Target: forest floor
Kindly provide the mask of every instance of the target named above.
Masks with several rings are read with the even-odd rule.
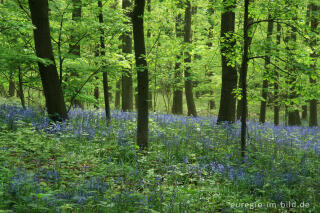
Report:
[[[1,104],[0,109],[0,213],[9,212],[163,212],[314,212],[320,212],[320,128],[274,126],[269,123],[262,125],[252,121],[248,121],[248,149],[244,164],[240,159],[239,146],[240,123],[216,125],[216,117],[191,117],[168,115],[157,113],[150,114],[149,138],[150,142],[149,153],[141,154],[135,144],[136,124],[136,113],[112,111],[112,122],[108,125],[102,112],[74,110],[69,113],[70,120],[52,125],[45,116],[35,109],[24,110],[18,106]]]

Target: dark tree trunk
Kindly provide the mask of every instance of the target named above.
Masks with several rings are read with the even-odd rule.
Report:
[[[108,74],[106,70],[103,70],[103,84],[104,96],[105,108],[106,120],[109,122],[111,118],[110,108],[109,97],[109,91],[108,78]],[[100,36],[100,45],[101,51],[100,53],[103,57],[105,54],[105,50],[104,31],[101,27],[100,31],[101,35]],[[98,1],[99,15],[99,23],[102,24],[104,23],[103,16],[103,12],[102,14],[103,9],[102,2],[101,0]]]
[[[96,104],[94,104],[94,107],[97,109],[99,109],[99,95],[100,95],[99,91],[99,87],[96,86],[94,90],[94,96],[96,100]]]
[[[242,93],[242,104],[241,109],[242,107],[241,122],[241,155],[244,161],[246,146],[246,139],[247,123],[246,125],[247,117],[247,80],[248,60],[248,53],[251,40],[248,35],[250,26],[249,23],[249,11],[248,13],[249,5],[249,0],[245,0],[244,3],[244,32],[243,37],[244,41],[243,48],[243,52],[241,68],[242,78],[241,77]]]
[[[290,100],[297,98],[296,87],[296,81],[295,83],[296,77],[296,69],[295,65],[294,65],[290,67],[292,73],[288,80],[290,87],[289,96]],[[296,47],[294,46],[296,42],[296,31],[297,31],[296,27],[292,27],[290,35],[288,35],[286,39],[288,43],[287,45],[287,49],[289,54],[289,60],[294,60],[293,57],[293,53],[291,53]],[[300,117],[299,110],[295,110],[289,109],[288,116],[288,125],[291,126],[297,126],[301,125],[301,121]],[[290,39],[294,44],[290,44],[289,43]],[[296,20],[296,17],[293,18]]]
[[[183,89],[181,86],[182,75],[181,68],[181,64],[180,62],[182,53],[179,53],[176,58],[175,69],[174,78],[173,93],[172,112],[174,114],[183,114]],[[179,39],[183,38],[183,24],[182,15],[179,13],[176,18],[175,29],[176,27],[176,37]],[[182,8],[182,4],[180,0],[177,6],[178,8]]]
[[[50,118],[54,121],[60,121],[67,118],[67,113],[62,90],[60,84],[56,66],[54,62],[54,59],[51,41],[50,38],[50,31],[48,13],[48,0],[37,1],[35,0],[28,0],[30,9],[32,22],[35,27],[34,32],[34,38],[36,53],[39,58],[46,59],[53,62],[49,65],[45,65],[39,62],[38,64],[42,83],[46,102],[47,111]]]
[[[265,66],[265,70],[263,75],[263,79],[262,94],[263,101],[262,99],[260,109],[260,114],[259,119],[260,123],[265,123],[266,117],[266,107],[268,92],[268,88],[269,80],[267,79],[267,75],[268,75],[270,71],[269,67],[270,63],[270,51],[272,39],[271,37],[273,32],[273,22],[271,19],[270,15],[269,14],[268,19],[269,19],[267,29],[267,42],[266,51]]]
[[[135,0],[134,9],[132,15],[133,32],[134,38],[134,45],[136,65],[137,72],[138,88],[138,104],[137,135],[137,143],[141,150],[148,150],[148,89],[149,85],[148,72],[147,66],[145,45],[144,32],[144,16],[145,0]]]
[[[275,75],[274,92],[274,125],[279,125],[280,119],[280,114],[279,97],[279,83],[278,85],[279,74],[277,70],[275,70]],[[278,22],[277,24],[277,37],[276,35],[277,42],[277,46],[280,46],[281,38],[281,34],[280,36],[281,30],[281,26]]]
[[[133,111],[133,97],[132,76],[132,70],[129,68],[124,68],[122,78],[122,106],[122,110],[125,111]],[[124,55],[128,55],[132,53],[132,37],[131,39],[132,32],[130,31],[126,31],[128,32],[123,33],[121,37],[122,39],[122,51]],[[122,9],[126,10],[130,8],[131,6],[131,1],[129,0],[123,0],[122,3]],[[119,100],[119,105],[117,102],[116,106],[120,105],[120,101]],[[129,25],[129,22],[125,24]]]
[[[116,109],[120,109],[121,93],[121,81],[123,80],[117,80],[116,85],[115,101],[115,107]]]
[[[308,106],[307,105],[303,105],[302,108],[302,114],[301,119],[306,120],[307,120],[308,110]]]
[[[10,74],[9,83],[9,90],[8,91],[9,97],[13,97],[15,94],[15,83],[13,79],[13,73]]]
[[[311,11],[311,31],[314,32],[314,36],[315,35],[320,32],[317,29],[318,25],[318,21],[319,21],[316,15],[318,12],[319,14],[319,6],[315,5],[316,4],[312,4],[310,5]],[[316,99],[312,99],[311,101],[310,99],[310,110],[309,125],[310,127],[314,126],[318,126],[317,113],[317,101]],[[316,62],[318,55],[315,50],[311,55],[312,60],[313,58],[313,63],[311,67],[314,72],[316,71]],[[315,36],[311,38],[311,45],[315,47],[317,44],[316,36]],[[310,84],[314,85],[317,83],[316,80],[311,77],[310,78]]]
[[[185,78],[185,91],[187,106],[188,112],[188,116],[192,116],[196,117],[197,115],[194,99],[193,94],[193,83],[191,79],[190,68],[191,59],[191,55],[190,53],[186,51],[185,53],[185,57],[184,61],[186,65],[184,72]],[[184,42],[187,43],[191,44],[192,43],[191,38],[191,24],[192,26],[191,18],[192,14],[191,13],[191,4],[189,0],[186,1],[185,16],[184,37]]]
[[[23,88],[23,79],[20,65],[18,68],[18,72],[19,88],[19,95],[22,107],[24,108],[22,109],[26,109],[25,102],[25,98]]]
[[[235,28],[235,15],[234,11],[235,7],[235,0],[223,0],[224,10],[221,15],[221,29],[220,33],[221,41],[221,45],[220,52],[221,50],[222,68],[222,80],[221,95],[219,111],[218,118],[218,123],[226,121],[227,122],[235,122],[236,98],[233,92],[237,87],[237,72],[235,67],[229,64],[231,59],[226,55],[232,55],[235,42],[233,33]]]

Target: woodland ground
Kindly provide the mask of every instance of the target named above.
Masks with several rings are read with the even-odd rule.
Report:
[[[214,117],[201,117],[195,118],[154,113],[150,114],[150,127],[149,132],[150,142],[149,153],[140,154],[135,144],[136,124],[136,114],[116,111],[112,111],[112,120],[110,124],[106,124],[103,112],[74,110],[69,113],[70,120],[52,125],[39,110],[30,108],[26,110],[14,105],[0,104],[0,212],[175,212],[320,212],[320,176],[319,172],[320,158],[320,128],[274,126],[269,123],[262,125],[253,121],[248,121],[248,149],[245,163],[241,163],[239,155],[239,123],[217,125]]]

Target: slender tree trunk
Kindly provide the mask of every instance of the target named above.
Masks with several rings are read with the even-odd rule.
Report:
[[[132,76],[132,72],[131,68],[124,68],[121,82],[122,84],[122,110],[125,111],[133,111],[133,97]],[[122,51],[124,55],[128,55],[132,53],[132,36],[131,38],[132,32],[128,31],[121,35],[122,41]],[[126,10],[130,8],[131,6],[131,1],[129,0],[123,0],[122,3],[122,9]],[[117,105],[116,106],[120,105],[120,99],[119,102],[115,104]],[[129,22],[125,24],[129,25]],[[117,85],[118,87],[118,83],[117,81]]]
[[[69,45],[69,53],[75,57],[73,58],[79,58],[81,50],[80,43],[78,40],[77,36],[71,34],[70,41],[71,39],[71,43]],[[75,22],[81,22],[82,10],[82,4],[81,0],[72,0],[73,9],[72,10],[72,20]],[[79,100],[78,101],[77,96],[74,100],[74,101],[75,102],[70,104],[74,104],[75,107],[84,108],[84,104]],[[72,70],[71,72],[71,76],[74,77],[79,77],[79,73],[75,70]],[[62,64],[61,61],[60,64]]]
[[[108,78],[108,74],[106,70],[103,70],[103,84],[104,96],[105,108],[106,120],[109,122],[111,118],[110,108],[109,97],[109,91]],[[100,34],[101,32],[100,39],[100,45],[101,51],[100,53],[103,57],[105,54],[105,44],[104,31],[101,27],[100,29]],[[99,17],[99,23],[102,24],[104,23],[103,16],[103,12],[102,14],[103,9],[102,2],[101,0],[98,1],[99,14],[98,19]]]
[[[310,99],[310,110],[309,125],[310,127],[314,126],[318,126],[317,111],[317,101],[316,99],[312,99],[311,101]],[[318,21],[319,21],[316,15],[318,12],[319,14],[319,6],[315,5],[316,4],[312,4],[310,5],[311,11],[311,31],[314,32],[314,36],[315,34],[320,32],[317,30],[318,26]],[[311,55],[310,55],[313,60],[313,63],[311,67],[314,72],[316,71],[316,62],[318,55],[315,50]],[[317,46],[317,43],[316,36],[315,36],[311,38],[311,45],[315,47]],[[310,77],[310,83],[311,85],[315,85],[317,83],[316,80],[312,77]]]
[[[152,92],[150,88],[149,89],[148,100],[149,110],[152,110],[153,106],[152,101]],[[150,15],[151,13],[151,0],[147,0],[147,10]],[[147,37],[150,41],[151,37],[151,29],[148,29],[147,32]],[[149,69],[149,75],[151,75],[150,77],[151,80],[152,79],[152,76]],[[150,85],[152,81],[150,80],[149,83],[150,86],[148,87],[152,86]]]
[[[97,103],[95,104],[94,105],[95,108],[98,109],[99,109],[99,99],[100,93],[99,92],[99,88],[97,85],[94,90],[94,96],[96,100]]]
[[[193,84],[191,79],[190,68],[191,59],[191,55],[187,50],[185,53],[185,57],[184,61],[186,65],[184,72],[185,78],[185,92],[187,105],[188,111],[188,116],[192,116],[196,117],[197,115],[194,99],[193,94]],[[188,44],[192,44],[191,37],[191,24],[192,26],[191,18],[192,14],[191,13],[191,4],[189,0],[186,0],[185,17],[185,21],[184,32],[185,30],[184,37],[184,42]]]
[[[35,0],[28,0],[30,9],[32,22],[35,27],[34,32],[34,38],[36,53],[39,58],[46,59],[53,62],[49,65],[45,65],[39,62],[38,64],[43,87],[46,103],[47,111],[50,118],[54,121],[57,121],[68,118],[67,113],[63,95],[54,59],[51,41],[50,32],[48,12],[48,0],[37,1]]]
[[[306,120],[307,120],[308,112],[308,106],[307,105],[303,105],[302,108],[302,114],[301,119]]]
[[[294,64],[291,68],[291,70],[292,76],[290,76],[288,82],[289,80],[290,87],[289,96],[290,100],[293,100],[294,99],[298,96],[295,90],[296,88],[296,81],[295,83],[296,77],[296,68]],[[301,121],[300,117],[299,110],[295,110],[289,109],[288,116],[288,125],[291,126],[297,126],[301,125]],[[291,48],[291,44],[288,42],[287,47],[287,48],[289,54],[289,58],[292,58],[293,56],[291,52],[292,51],[297,47],[293,46],[295,45],[296,41],[296,31],[297,31],[296,27],[292,27],[290,35],[288,35],[287,40],[287,41],[290,41],[291,40],[294,44]],[[296,20],[296,17],[293,18]]]
[[[219,111],[218,118],[218,123],[226,121],[227,122],[235,122],[236,98],[233,92],[237,87],[237,72],[235,67],[231,65],[230,61],[232,60],[228,57],[233,54],[233,49],[235,44],[234,35],[233,35],[235,27],[235,15],[234,11],[235,7],[235,0],[223,0],[224,10],[221,15],[221,29],[220,33],[221,41],[221,45],[220,52],[221,50],[222,68],[222,80],[221,95]]]
[[[279,97],[279,86],[278,82],[279,78],[279,74],[277,70],[275,70],[275,75],[274,92],[274,125],[279,125],[280,119],[280,114]],[[277,46],[280,46],[281,40],[281,34],[280,36],[281,30],[281,26],[278,22],[277,24],[277,37],[276,35],[277,42]],[[279,51],[278,49],[277,51]]]
[[[260,110],[260,114],[259,119],[260,123],[265,123],[266,117],[266,107],[268,92],[268,88],[269,80],[267,79],[267,75],[268,75],[270,71],[269,67],[270,63],[270,51],[272,39],[271,37],[273,32],[273,22],[271,19],[270,15],[269,14],[268,19],[269,19],[267,29],[267,44],[266,51],[265,66],[265,70],[263,75],[263,79],[262,96],[263,100],[261,102]]]
[[[15,94],[15,83],[13,79],[13,73],[10,73],[9,84],[9,89],[8,91],[9,97],[13,97]]]
[[[146,57],[145,43],[144,34],[144,16],[145,0],[135,0],[134,9],[132,15],[133,32],[134,38],[134,45],[136,65],[137,72],[138,86],[138,108],[137,131],[137,143],[141,150],[148,150],[148,90],[149,86],[148,71]]]
[[[120,105],[121,97],[120,99],[121,95],[121,84],[123,77],[121,80],[117,80],[116,82],[116,86],[115,99],[115,107],[116,109],[120,109]]]
[[[209,38],[209,43],[208,41],[207,45],[210,49],[212,47],[213,31],[214,26],[213,17],[212,17],[214,13],[213,5],[214,7],[214,2],[213,0],[209,0],[210,6],[209,4],[208,13],[209,24],[210,24],[208,36]],[[215,108],[215,102],[212,97],[213,96],[213,92],[210,88],[209,94],[210,94],[209,106],[209,110],[211,110]],[[210,78],[213,74],[213,72],[212,71],[208,71],[207,74],[208,78]],[[212,85],[211,79],[210,82]]]
[[[241,155],[244,161],[246,146],[246,139],[247,123],[246,125],[247,117],[247,80],[248,60],[248,53],[251,40],[248,35],[250,26],[249,23],[249,10],[248,12],[249,6],[249,0],[245,0],[244,3],[244,32],[243,37],[244,41],[243,48],[243,52],[241,68],[242,78],[241,77],[242,93],[242,104],[241,109],[242,107],[241,124]]]
[[[182,53],[179,53],[176,57],[175,69],[174,76],[173,97],[172,108],[172,113],[175,114],[183,114],[183,89],[181,86],[182,75],[181,68],[181,64],[180,62]],[[183,25],[182,15],[179,13],[176,18],[175,29],[176,27],[176,36],[179,40],[180,39],[184,36],[182,27]],[[177,6],[179,7],[177,8],[182,8],[182,3],[183,2],[179,1]]]
[[[19,88],[19,95],[22,107],[24,108],[22,109],[26,109],[25,102],[25,98],[23,88],[23,79],[20,65],[18,68],[18,72]]]

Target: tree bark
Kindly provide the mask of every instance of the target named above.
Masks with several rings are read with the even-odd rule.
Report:
[[[317,111],[317,100],[315,99],[311,99],[310,102],[309,125],[310,127],[317,126],[318,126]],[[319,6],[315,5],[316,4],[312,4],[310,5],[311,11],[311,31],[315,33],[315,35],[320,32],[317,30],[318,26],[318,21],[319,21],[316,16],[316,13],[319,13]],[[315,50],[314,52],[310,55],[313,60],[313,64],[311,66],[312,70],[316,71],[316,62],[318,55]],[[316,46],[317,45],[317,41],[315,37],[315,36],[311,38],[311,44],[312,46]],[[311,77],[310,78],[309,80],[311,85],[315,85],[317,83],[315,79]]]
[[[235,67],[229,64],[230,62],[230,55],[233,55],[233,49],[235,45],[234,35],[233,35],[235,27],[235,15],[234,11],[235,7],[235,0],[223,0],[224,10],[221,15],[221,28],[220,32],[221,42],[220,52],[221,50],[222,76],[222,80],[221,95],[219,111],[218,118],[218,123],[226,121],[227,122],[235,122],[236,98],[233,92],[237,87],[237,72]]]
[[[191,79],[190,67],[191,59],[191,55],[187,50],[185,53],[185,57],[184,61],[186,66],[184,71],[185,79],[185,91],[187,106],[188,112],[188,116],[192,116],[196,117],[197,115],[194,99],[193,94],[193,83]],[[191,4],[189,0],[186,0],[185,16],[184,37],[184,42],[187,43],[191,44],[192,43],[191,38],[191,24],[192,26],[191,18],[192,14],[191,13]]]
[[[260,110],[260,114],[259,119],[260,123],[265,123],[266,117],[266,107],[268,92],[268,88],[269,80],[267,79],[267,75],[268,75],[270,71],[269,67],[270,63],[270,51],[272,39],[271,37],[273,32],[273,22],[269,14],[268,19],[269,19],[267,29],[267,42],[266,51],[265,66],[265,70],[263,76],[263,81],[262,92],[261,92],[263,100],[261,101]]]
[[[108,74],[106,70],[103,70],[103,85],[104,95],[105,109],[105,113],[107,122],[109,122],[111,118],[110,108],[109,97],[109,91],[108,78]],[[100,48],[101,48],[100,53],[103,57],[105,54],[105,44],[104,31],[101,27],[100,30]],[[99,23],[102,24],[104,23],[103,16],[103,12],[102,14],[103,9],[102,2],[101,0],[98,1],[99,14],[98,19],[99,17]]]
[[[132,74],[132,70],[129,68],[124,68],[121,82],[122,84],[122,111],[133,111],[133,99]],[[132,53],[132,37],[131,39],[132,31],[128,31],[121,35],[122,41],[122,51],[124,55],[128,55]],[[122,3],[122,9],[125,10],[130,8],[131,6],[131,1],[129,0],[123,0]],[[129,25],[129,22],[125,24]]]
[[[28,0],[30,9],[32,22],[35,27],[34,32],[34,38],[36,53],[39,58],[50,60],[52,64],[46,65],[40,62],[38,64],[42,83],[46,102],[47,111],[50,118],[54,121],[60,121],[67,118],[67,113],[62,90],[60,84],[56,66],[54,61],[54,57],[50,37],[50,32],[48,12],[48,0],[37,1],[35,0]]]
[[[138,108],[137,131],[137,143],[141,150],[148,150],[148,89],[149,85],[148,72],[146,57],[145,43],[144,34],[144,16],[145,0],[135,0],[134,9],[132,15],[133,32],[134,38],[134,45],[136,65],[137,72],[138,88]]]

